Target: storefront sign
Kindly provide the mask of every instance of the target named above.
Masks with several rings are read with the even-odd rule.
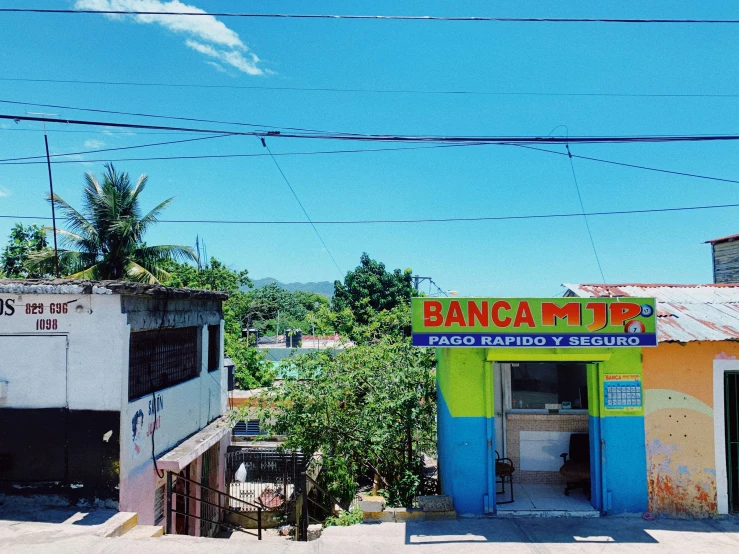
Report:
[[[655,302],[653,298],[550,298],[523,299],[503,298],[420,298],[412,298],[412,338],[414,346],[451,347],[633,347],[657,346]]]

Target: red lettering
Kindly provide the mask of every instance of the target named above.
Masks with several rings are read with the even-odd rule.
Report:
[[[617,326],[621,326],[627,321],[641,314],[641,308],[638,304],[627,302],[618,302],[610,304],[610,311],[611,325]]]
[[[468,316],[468,326],[472,327],[476,325],[475,320],[482,326],[485,327],[489,327],[489,320],[488,301],[482,301],[479,306],[476,301],[469,301],[467,306]]]
[[[498,327],[508,327],[511,323],[512,319],[507,316],[503,318],[500,317],[500,310],[503,309],[507,310],[511,310],[511,306],[509,302],[502,300],[494,303],[491,310],[491,314],[494,325]]]
[[[449,305],[449,307],[446,318],[444,324],[445,327],[449,327],[455,323],[462,327],[466,326],[464,315],[461,309],[460,303],[456,300],[452,300]]]
[[[527,301],[521,301],[518,307],[513,325],[514,328],[517,328],[524,324],[531,328],[535,327],[535,323],[531,309]]]
[[[561,307],[552,302],[544,302],[542,305],[542,325],[547,326],[556,326],[557,318],[567,320],[568,326],[581,326],[581,307],[580,303],[574,302],[567,303]]]
[[[591,303],[586,304],[586,309],[593,311],[593,320],[590,324],[586,325],[586,328],[591,331],[596,331],[604,328],[607,324],[607,305],[602,303],[595,303],[591,302]]]
[[[429,327],[437,327],[443,325],[443,316],[441,315],[442,309],[442,304],[438,301],[424,301],[423,306],[423,312],[424,326]]]

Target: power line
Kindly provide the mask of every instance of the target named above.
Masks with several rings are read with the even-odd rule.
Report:
[[[309,215],[289,181],[271,151],[265,139],[261,138],[262,147],[266,148],[271,158],[288,187],[304,214],[316,234],[318,238],[339,272],[340,276],[344,277],[344,273],[339,266],[334,257]]]
[[[248,158],[266,157],[270,154],[253,153],[253,154],[237,153],[233,154],[212,154],[141,157],[84,159],[78,160],[52,160],[51,164],[76,164],[139,161],[159,161],[182,160],[217,159]],[[481,142],[479,143],[446,144],[400,147],[304,151],[273,153],[274,156],[302,156],[325,155],[423,150],[445,148],[456,148],[472,146],[481,146],[498,145],[502,143],[493,143]],[[572,154],[573,158],[623,167],[712,181],[739,184],[739,180],[711,176],[652,167],[580,155]],[[503,144],[545,153],[567,156],[567,153],[518,144]],[[37,161],[0,161],[0,165],[34,165],[46,163],[42,160]],[[66,153],[55,156],[67,156],[73,153]]]
[[[127,150],[150,147],[177,144],[228,137],[231,135],[224,135],[220,134],[209,136],[178,140],[121,147],[114,147],[101,149],[53,154],[49,155],[50,158],[97,153],[103,152]],[[36,156],[31,156],[11,158],[0,159],[0,163],[42,159],[41,158],[47,159],[47,155],[38,155]],[[35,162],[38,163],[47,163],[45,162]]]
[[[604,97],[627,98],[723,98],[728,99],[739,98],[739,94],[727,93],[661,93],[577,92],[501,91],[453,90],[359,88],[278,86],[259,85],[211,84],[154,82],[136,81],[109,81],[41,78],[20,78],[0,77],[0,81],[40,83],[70,84],[112,86],[155,87],[217,89],[283,91],[311,92],[354,93],[390,94],[435,95],[469,95],[492,96],[524,96],[547,97]]]
[[[184,224],[215,224],[238,225],[354,225],[381,224],[415,224],[438,223],[473,222],[569,218],[576,218],[600,216],[608,216],[695,211],[719,209],[739,208],[739,203],[726,204],[632,210],[621,210],[588,212],[541,214],[531,214],[523,215],[440,218],[406,219],[343,220],[329,220],[315,221],[293,220],[282,221],[276,220],[200,220],[190,219],[168,220],[160,219],[157,223]],[[46,217],[7,215],[0,215],[1,219],[36,220],[49,220],[52,218]]]
[[[510,23],[611,23],[634,24],[738,24],[739,20],[729,19],[695,19],[641,18],[563,18],[549,17],[543,18],[521,17],[460,16],[398,15],[323,14],[267,13],[204,12],[181,12],[159,11],[77,9],[6,8],[0,8],[0,13],[68,14],[172,16],[255,18],[288,19],[375,20],[429,21],[450,22],[487,22]]]
[[[464,143],[460,144],[437,144],[418,146],[353,149],[331,150],[300,152],[286,152],[272,154],[274,156],[303,156],[360,153],[418,150],[445,148],[454,148],[489,145],[489,143]],[[50,162],[54,164],[85,163],[131,161],[156,161],[179,160],[220,159],[262,157],[267,157],[271,154],[249,154],[237,153],[239,154],[216,154],[146,157],[107,159],[57,160]],[[31,165],[45,163],[45,161],[11,161],[5,162],[0,159],[0,165]],[[70,155],[72,154],[56,154],[60,156]],[[231,135],[218,135],[222,137]]]
[[[289,152],[274,154],[278,156],[293,156],[356,153],[411,150],[418,150],[430,148],[443,148],[463,146],[502,145],[513,146],[567,157],[567,153],[550,150],[513,142],[502,142],[480,141],[457,144],[445,144],[429,146],[331,150],[332,151]],[[144,157],[134,158],[71,160],[56,160],[52,162],[56,164],[65,163],[82,163],[132,161],[153,161],[222,158],[262,157],[266,154],[240,154],[231,154]],[[739,184],[739,180],[730,179],[665,169],[580,155],[571,154],[571,157],[590,161],[643,170],[714,181]],[[225,131],[217,131],[228,134],[216,135],[208,137],[124,147],[56,154],[51,157],[58,157],[119,150],[123,150],[201,140],[223,136],[230,136],[241,134]],[[27,157],[0,159],[0,165],[21,165],[43,163],[34,161],[25,162],[21,160],[31,160],[43,158],[45,156],[29,156]],[[194,129],[184,129],[181,133],[201,132]],[[57,130],[53,132],[88,132],[71,130]],[[178,134],[162,132],[141,133],[144,134]],[[6,131],[11,130],[36,131],[30,129],[2,129]],[[31,105],[51,107],[52,105],[27,103]],[[169,118],[171,116],[151,115],[149,117]],[[250,125],[245,123],[239,123],[229,122],[235,125]],[[88,110],[87,108],[71,108],[69,109]],[[98,122],[88,122],[92,125],[98,125]],[[528,140],[540,140],[528,136]],[[732,136],[727,136],[726,140],[732,140]],[[14,116],[0,116],[7,119]],[[348,137],[362,136],[352,134]],[[126,112],[109,112],[111,113],[128,113]],[[700,134],[698,138],[706,138]],[[39,118],[24,118],[35,120]],[[95,111],[109,111],[103,110],[90,110]],[[179,118],[172,116],[175,120]]]
[[[599,158],[590,157],[581,155],[570,154],[570,157],[580,159],[630,168],[681,176],[714,181],[739,184],[739,180],[715,177],[685,172],[671,170],[621,162]],[[564,156],[568,156],[567,153],[561,152],[519,144],[510,145],[531,150]]]
[[[618,136],[583,136],[569,137],[547,136],[451,136],[429,135],[334,134],[324,133],[315,134],[305,133],[284,133],[277,131],[260,132],[256,131],[239,131],[125,123],[108,122],[102,121],[53,118],[0,114],[0,119],[24,121],[45,121],[49,123],[61,123],[73,125],[101,126],[122,128],[194,132],[202,133],[281,138],[362,141],[367,142],[487,143],[502,144],[564,144],[568,143],[591,144],[663,143],[672,142],[702,142],[735,141],[739,140],[739,135],[730,134],[724,135],[644,135]]]
[[[261,128],[282,129],[294,131],[317,133],[330,132],[336,133],[336,131],[326,131],[311,129],[288,127],[239,122],[228,121],[164,115],[99,109],[78,107],[63,105],[45,104],[7,100],[0,100],[2,104],[30,106],[98,113],[117,115],[123,115],[150,118],[176,120],[194,122],[224,124],[228,125],[243,126],[254,128]]]
[[[588,217],[585,211],[584,205],[581,194],[570,150],[569,145],[566,145],[570,166],[582,214],[590,241],[597,265],[603,281],[605,285],[606,281],[602,267],[588,220]]]

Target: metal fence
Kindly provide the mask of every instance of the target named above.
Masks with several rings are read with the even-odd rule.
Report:
[[[296,495],[296,487],[301,471],[305,471],[309,458],[302,453],[280,451],[273,447],[235,447],[231,446],[226,456],[226,474],[227,493],[232,497],[243,500],[244,504],[234,501],[231,507],[245,511],[253,511],[254,504],[270,511],[279,512],[289,517]],[[243,481],[236,479],[236,474],[243,463],[246,474]]]

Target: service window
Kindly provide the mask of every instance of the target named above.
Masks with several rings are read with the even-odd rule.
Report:
[[[587,386],[587,374],[586,363],[538,363],[512,363],[510,367],[510,396],[512,409],[541,410],[554,408],[559,409],[587,409],[588,405]]]

